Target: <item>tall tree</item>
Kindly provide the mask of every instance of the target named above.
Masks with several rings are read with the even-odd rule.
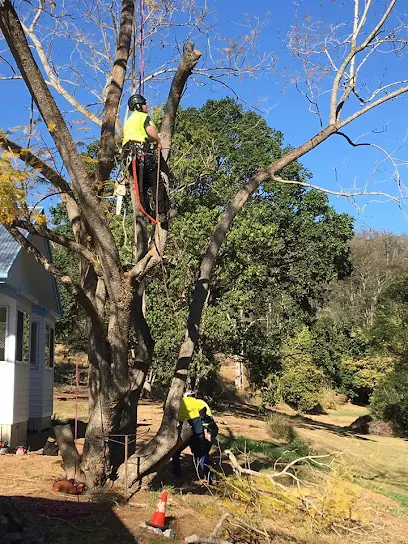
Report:
[[[70,290],[86,313],[90,322],[89,352],[90,374],[90,415],[82,457],[74,449],[73,442],[64,444],[64,465],[93,486],[103,485],[111,465],[105,435],[134,430],[137,401],[152,357],[153,343],[142,309],[142,295],[149,272],[161,261],[169,229],[156,227],[152,244],[148,248],[141,233],[145,228],[134,206],[136,248],[134,266],[129,270],[125,270],[98,191],[107,181],[114,165],[115,131],[131,46],[135,6],[133,0],[122,0],[119,24],[114,27],[114,50],[109,79],[104,87],[101,115],[98,120],[101,130],[96,179],[89,175],[69,128],[49,88],[55,79],[41,56],[41,47],[36,48],[46,76],[40,69],[27,40],[27,35],[36,43],[30,33],[46,10],[42,0],[30,23],[23,27],[11,0],[0,0],[0,27],[16,66],[15,71],[24,81],[47,128],[66,170],[69,182],[39,156],[2,135],[0,144],[46,178],[61,193],[74,234],[74,241],[47,228],[43,220],[33,223],[31,212],[22,195],[31,187],[29,180],[16,190],[9,191],[2,202],[9,212],[1,219],[15,239]],[[179,405],[193,353],[198,340],[201,316],[210,291],[210,278],[223,242],[234,219],[253,194],[270,182],[311,187],[310,182],[286,177],[285,168],[320,145],[332,135],[340,135],[355,144],[342,130],[353,121],[408,91],[407,81],[390,79],[375,88],[372,94],[366,95],[366,79],[363,74],[368,61],[375,59],[377,50],[398,51],[405,39],[405,26],[400,23],[396,7],[398,0],[367,2],[360,8],[360,0],[354,0],[354,15],[344,9],[347,25],[332,26],[329,40],[316,44],[323,34],[314,32],[305,39],[291,38],[292,48],[305,67],[307,86],[314,77],[322,55],[325,59],[321,72],[331,84],[324,92],[330,91],[330,104],[316,110],[321,120],[321,129],[296,148],[289,149],[254,173],[250,167],[244,179],[234,185],[235,193],[228,204],[220,209],[218,221],[200,264],[190,306],[185,336],[181,346],[159,431],[148,445],[132,457],[128,473],[130,483],[152,473],[160,462],[171,454],[178,440],[176,421]],[[200,54],[188,40],[172,81],[161,128],[164,159],[168,158],[172,141],[177,109],[187,80],[200,59]],[[63,245],[80,256],[82,272],[81,285],[42,256],[20,232],[19,227]],[[129,339],[131,329],[136,340],[133,358],[129,358]],[[10,181],[9,170],[17,168],[9,162],[5,176]],[[357,192],[339,192],[338,196],[356,196]],[[58,91],[72,104],[72,97]],[[317,98],[306,93],[315,105]],[[359,108],[355,107],[354,97],[358,97]]]

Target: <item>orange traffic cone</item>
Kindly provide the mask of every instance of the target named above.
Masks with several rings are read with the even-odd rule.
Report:
[[[162,529],[162,530],[166,529],[165,521],[165,517],[166,505],[168,496],[166,491],[163,491],[155,512],[154,512],[150,521],[145,524],[155,528]]]

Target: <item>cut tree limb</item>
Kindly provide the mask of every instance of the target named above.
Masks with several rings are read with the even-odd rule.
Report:
[[[64,461],[64,471],[65,469],[67,479],[73,479],[78,482],[85,482],[85,475],[80,469],[81,458],[76,449],[70,424],[65,425],[58,425],[54,427],[54,430],[58,446]]]
[[[195,534],[185,538],[185,542],[189,544],[196,544],[200,543],[205,544],[233,544],[229,541],[224,540],[214,537],[211,536],[207,537],[199,536]]]
[[[177,112],[184,89],[188,78],[200,59],[201,57],[201,52],[194,49],[194,43],[188,40],[184,46],[182,58],[173,79],[172,83],[166,104],[161,130],[161,143],[163,151],[163,157],[166,162],[169,158],[176,117]]]

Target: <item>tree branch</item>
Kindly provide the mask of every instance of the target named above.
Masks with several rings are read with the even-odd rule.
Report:
[[[115,129],[118,110],[126,75],[126,71],[130,50],[135,5],[133,0],[123,0],[122,5],[122,10],[119,33],[112,73],[106,96],[102,119],[101,136],[101,142],[99,154],[99,177],[102,182],[107,180],[114,166],[115,144]]]
[[[371,42],[382,28],[395,5],[397,0],[391,0],[383,15],[380,20],[371,32],[359,46],[355,45],[358,35],[362,28],[362,24],[359,25],[353,34],[353,39],[350,51],[344,60],[337,73],[333,83],[332,90],[330,108],[330,123],[334,124],[339,120],[340,113],[347,97],[350,93],[352,89],[352,84],[349,85],[350,91],[345,90],[345,96],[337,103],[338,94],[340,82],[344,75],[347,67],[357,54],[365,49]],[[366,7],[361,23],[366,18],[369,6]]]
[[[13,222],[13,226],[21,228],[25,230],[31,234],[40,236],[66,248],[71,251],[75,252],[93,266],[95,272],[99,277],[102,273],[101,268],[98,262],[96,255],[85,246],[67,237],[47,228],[45,225],[34,224],[21,219],[18,219]]]
[[[352,121],[361,116],[372,109],[382,104],[399,96],[408,92],[408,86],[406,86],[401,88],[394,91],[370,104],[346,118],[345,120],[338,123],[338,128],[341,128],[352,122]]]
[[[161,142],[163,150],[163,157],[166,162],[169,157],[177,112],[184,89],[188,78],[198,62],[201,56],[201,52],[194,49],[194,42],[187,41],[183,50],[183,56],[173,79],[166,104],[161,129]]]
[[[22,147],[18,144],[8,138],[0,131],[0,147],[13,153],[28,166],[32,168],[43,176],[54,185],[61,195],[61,199],[65,205],[69,219],[71,223],[75,238],[78,243],[81,240],[85,229],[81,219],[80,209],[73,195],[71,186],[61,175],[30,151]]]
[[[72,193],[72,188],[68,182],[57,172],[34,154],[28,149],[24,148],[15,142],[6,137],[3,132],[0,131],[0,147],[6,150],[10,151],[26,164],[28,166],[32,168],[42,175],[48,180],[61,192],[73,198]]]
[[[61,283],[75,298],[84,309],[94,324],[102,328],[103,325],[100,320],[96,309],[81,287],[72,280],[72,278],[59,269],[51,262],[28,240],[24,236],[16,227],[5,224],[4,226],[13,237],[24,249],[30,255],[48,272],[58,278]]]
[[[32,27],[28,28],[24,25],[22,25],[25,31],[33,42],[46,74],[48,78],[48,83],[79,112],[98,126],[102,126],[102,120],[90,110],[84,106],[71,94],[62,86],[59,80],[55,75],[49,63],[41,41],[36,36]]]

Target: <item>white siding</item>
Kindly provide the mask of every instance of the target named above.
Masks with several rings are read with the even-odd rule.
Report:
[[[29,405],[29,418],[35,418],[42,417],[42,403],[43,381],[43,375],[36,371],[32,367],[30,370],[30,382]]]
[[[0,362],[0,425],[11,425],[13,422],[13,412],[14,390],[14,370],[15,365],[13,363],[5,362]]]
[[[30,372],[29,365],[24,363],[14,363],[15,370],[14,389],[14,404],[13,423],[28,421],[29,415],[29,394]]]
[[[42,417],[52,416],[53,412],[53,397],[54,375],[54,368],[46,368],[44,372],[43,379],[44,388],[43,391],[43,400]]]
[[[14,387],[15,373],[15,365],[13,364],[15,356],[16,312],[16,301],[13,299],[3,294],[0,294],[0,306],[7,306],[7,322],[5,352],[5,361],[0,363],[0,425],[11,425],[13,422]]]
[[[5,306],[7,309],[7,328],[6,335],[7,333],[5,348],[5,361],[10,362],[15,362],[16,331],[16,300],[1,293],[0,294],[0,306]]]
[[[44,360],[43,365],[45,366],[44,371],[43,376],[43,400],[42,417],[51,416],[53,413],[53,398],[54,376],[54,366],[52,367],[46,366]],[[52,317],[48,315],[46,319],[46,323],[50,327],[54,329],[54,360],[55,358],[55,326],[56,320]],[[44,328],[44,347],[45,345],[45,326]]]
[[[30,419],[48,417],[52,415],[53,411],[53,396],[54,374],[54,369],[45,366],[45,331],[46,323],[53,327],[55,326],[54,320],[47,318],[47,321],[43,317],[36,314],[34,309],[32,316],[32,320],[38,322],[38,365],[30,365],[30,384],[29,407],[29,415]]]
[[[42,417],[43,401],[44,358],[45,338],[45,322],[44,317],[32,313],[32,319],[38,322],[38,365],[30,365],[30,386],[29,409],[29,418],[38,418]]]
[[[13,286],[20,292],[24,292],[37,300],[39,305],[55,312],[58,314],[60,310],[58,302],[55,279],[40,264],[35,261],[34,257],[23,250],[18,255],[10,269],[8,275],[8,283]],[[47,254],[45,239],[35,236],[29,238],[32,243],[36,247],[45,255]]]

